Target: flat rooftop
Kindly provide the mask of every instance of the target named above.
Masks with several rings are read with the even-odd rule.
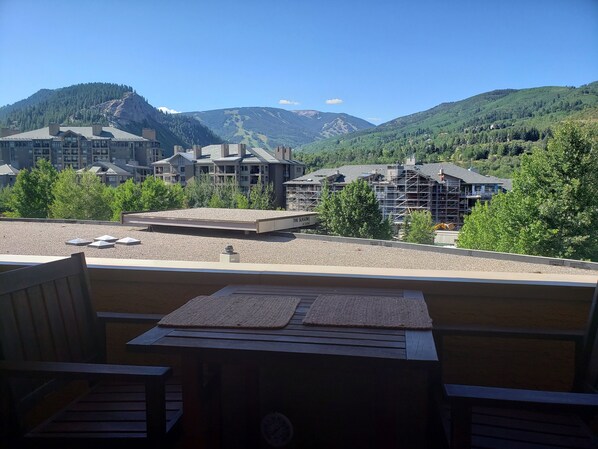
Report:
[[[453,270],[479,272],[543,273],[583,275],[596,275],[596,271],[567,267],[439,253],[419,250],[352,243],[312,240],[297,238],[292,234],[244,234],[239,232],[198,230],[185,230],[164,228],[162,232],[149,232],[146,227],[123,225],[103,225],[38,222],[0,221],[0,252],[5,255],[67,256],[73,253],[84,251],[87,257],[208,262],[217,262],[226,245],[232,245],[240,255],[241,263],[351,267],[386,268],[428,270]],[[117,246],[107,249],[98,249],[66,245],[65,241],[77,238],[92,239],[107,234],[118,238],[131,237],[141,240],[141,244],[132,246]]]
[[[121,220],[122,224],[139,225],[173,226],[177,227],[243,231],[247,232],[264,233],[291,229],[314,225],[317,221],[317,212],[298,212],[263,210],[241,209],[198,208],[184,209],[154,212],[130,213],[123,213]]]

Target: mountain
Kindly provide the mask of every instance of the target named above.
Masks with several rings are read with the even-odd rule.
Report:
[[[26,131],[44,127],[51,123],[76,126],[90,125],[94,123],[112,126],[139,135],[144,127],[155,129],[165,155],[172,154],[174,144],[189,147],[193,144],[207,145],[222,142],[222,140],[210,130],[193,118],[175,114],[166,114],[153,107],[129,86],[106,83],[87,83],[53,90],[43,89],[24,100],[0,108],[0,126]]]
[[[231,143],[243,143],[272,149],[279,145],[287,145],[295,148],[314,141],[374,127],[371,123],[344,113],[330,113],[311,110],[288,111],[284,109],[263,107],[241,107],[239,108],[223,109],[199,112],[186,112],[182,114],[195,118]]]
[[[483,173],[508,178],[519,164],[520,155],[531,150],[533,146],[544,146],[555,125],[565,120],[598,121],[598,81],[581,87],[544,87],[518,90],[510,89],[491,91],[456,102],[444,103],[425,111],[395,119],[374,128],[335,137],[306,145],[295,155],[314,169],[326,166],[367,163],[394,163],[412,155],[422,162],[451,161],[468,168],[473,166]]]

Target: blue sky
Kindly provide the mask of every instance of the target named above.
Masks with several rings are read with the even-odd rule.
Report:
[[[402,1],[302,0],[125,1],[79,0],[0,0],[0,106],[28,97],[41,88],[56,88],[84,82],[104,81],[131,85],[155,107],[165,106],[181,112],[244,106],[263,106],[345,112],[378,123],[494,89],[564,85],[577,86],[598,80],[598,0]]]

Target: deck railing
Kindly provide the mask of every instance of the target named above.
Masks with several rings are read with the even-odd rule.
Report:
[[[423,291],[435,326],[466,325],[548,329],[584,329],[598,275],[570,275],[445,271],[291,265],[242,264],[147,260],[131,260],[87,257],[94,301],[98,311],[154,313],[168,313],[197,295],[210,294],[229,284],[318,285],[327,286],[416,289]],[[446,339],[442,356],[444,378],[449,382],[550,389],[568,389],[573,377],[574,349],[570,342],[451,337]],[[141,361],[148,356],[127,353],[123,343],[144,331],[143,326],[121,325],[109,329],[109,350],[112,361]],[[57,258],[41,256],[16,256],[0,255],[0,271],[45,262]]]

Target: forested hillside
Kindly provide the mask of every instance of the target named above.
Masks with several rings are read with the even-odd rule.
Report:
[[[426,111],[395,119],[372,129],[349,134],[306,145],[297,156],[314,168],[347,164],[370,163],[393,163],[413,154],[421,162],[451,161],[466,167],[473,166],[484,173],[508,178],[519,164],[520,155],[531,150],[532,146],[544,146],[555,125],[565,120],[598,121],[598,81],[581,87],[546,87],[518,90],[496,90],[456,102],[442,104]]]
[[[198,112],[186,112],[182,114],[195,118],[231,143],[245,143],[249,145],[273,149],[279,145],[290,146],[294,148],[315,141],[364,129],[372,128],[374,125],[362,119],[343,113],[335,113],[306,110],[289,111],[281,108],[257,107],[242,107]]]
[[[172,154],[174,144],[189,147],[193,144],[207,145],[223,141],[199,122],[189,117],[162,113],[153,107],[130,86],[105,83],[87,83],[54,90],[44,89],[19,102],[0,108],[0,126],[25,131],[44,127],[51,123],[57,123],[62,125],[83,126],[90,125],[94,123],[113,126],[140,135],[143,127],[156,128],[157,139],[161,142],[165,155]]]

